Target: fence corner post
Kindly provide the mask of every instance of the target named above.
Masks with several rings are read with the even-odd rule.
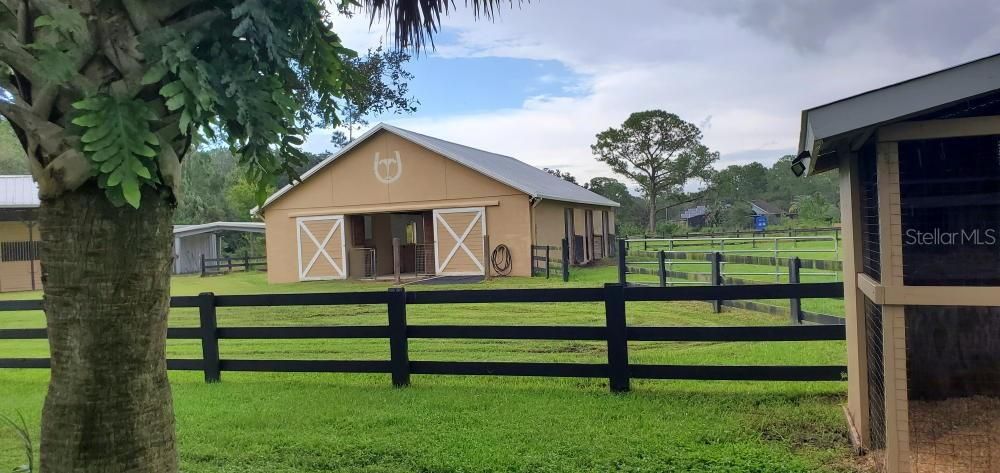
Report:
[[[801,259],[798,257],[794,257],[789,260],[789,271],[788,282],[791,284],[798,284],[800,281]],[[790,320],[793,325],[797,325],[802,323],[801,298],[792,298],[790,301]]]
[[[199,303],[200,327],[202,350],[202,359],[205,383],[221,382],[221,366],[219,352],[217,320],[215,300],[215,294],[211,292],[205,292],[198,295]]]
[[[627,247],[627,240],[623,239],[618,239],[618,283],[624,286],[627,285],[626,277],[627,271],[626,267]]]
[[[721,265],[722,261],[722,254],[719,252],[711,253],[711,286],[719,286],[723,285],[723,277]],[[715,313],[721,313],[723,301],[720,299],[713,300],[713,309]]]
[[[550,278],[551,269],[550,260],[550,254],[551,246],[547,245],[545,247],[545,275],[546,279]]]
[[[605,283],[605,301],[606,327],[609,387],[611,392],[616,393],[628,392],[630,388],[630,377],[628,361],[626,308],[625,303],[625,286],[621,284]]]
[[[660,250],[658,253],[658,261],[659,283],[659,287],[666,287],[666,276],[667,278],[666,269],[666,256],[664,251]]]
[[[405,387],[410,385],[410,370],[408,352],[408,340],[406,314],[406,296],[405,289],[401,287],[394,287],[388,289],[388,313],[391,371],[392,383],[394,387]]]
[[[562,241],[562,261],[561,265],[562,275],[563,282],[569,282],[569,241],[565,237]]]

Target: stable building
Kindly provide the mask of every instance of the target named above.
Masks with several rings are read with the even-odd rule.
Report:
[[[508,156],[496,154],[381,123],[302,175],[300,180],[277,191],[256,211],[266,222],[266,245],[269,282],[379,277],[394,274],[396,265],[410,277],[504,274],[530,276],[532,245],[556,247],[550,254],[557,255],[565,240],[573,264],[588,264],[613,252],[614,214],[617,203]],[[399,246],[394,251],[393,240],[398,238]]]
[[[37,222],[37,214],[40,203],[37,186],[30,175],[0,175],[0,292],[23,291],[41,289],[41,271],[39,257],[39,234]]]
[[[844,251],[844,294],[848,355],[848,419],[857,442],[873,456],[880,471],[899,473],[1000,471],[1000,251],[1000,55],[995,55],[803,111],[799,155],[791,164],[796,174],[839,171]]]

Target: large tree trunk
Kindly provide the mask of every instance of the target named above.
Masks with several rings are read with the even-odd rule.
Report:
[[[648,223],[647,228],[648,232],[652,235],[656,235],[656,217],[657,213],[656,206],[656,196],[655,192],[650,192],[648,201],[649,205],[648,210]]]
[[[172,400],[164,359],[172,256],[172,204],[154,191],[146,190],[139,210],[112,206],[103,192],[90,183],[78,190],[41,203],[42,266],[44,290],[44,302],[52,362],[50,385],[43,409],[40,464],[42,473],[97,472],[177,472]]]

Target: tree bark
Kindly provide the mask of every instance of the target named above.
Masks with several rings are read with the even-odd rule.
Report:
[[[42,202],[40,213],[44,302],[51,356],[51,377],[42,417],[40,466],[43,473],[95,472],[120,473],[172,473],[178,470],[172,401],[165,360],[165,348],[173,245],[172,226],[173,204],[159,193],[146,189],[140,210],[114,206],[92,182],[75,191]]]
[[[656,217],[657,213],[656,206],[656,196],[655,192],[650,192],[649,195],[648,219],[648,223],[647,228],[650,234],[655,235],[656,233]]]

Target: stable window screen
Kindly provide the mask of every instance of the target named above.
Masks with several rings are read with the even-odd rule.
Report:
[[[904,141],[899,143],[899,162],[904,284],[940,286],[991,286],[1000,284],[1000,136],[986,136]]]
[[[881,260],[880,245],[878,183],[876,155],[874,144],[868,143],[859,154],[859,175],[861,187],[861,236],[862,268],[864,273],[876,281],[880,281],[881,271]]]
[[[905,312],[910,460],[912,473],[961,473],[1000,472],[1000,336],[1000,307],[985,307],[908,306]]]

